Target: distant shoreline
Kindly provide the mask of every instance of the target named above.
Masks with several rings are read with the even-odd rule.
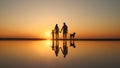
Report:
[[[36,38],[0,38],[0,40],[46,40],[48,39]]]
[[[82,39],[78,38],[80,39],[73,39],[71,40],[79,41],[120,41],[120,38],[80,38]],[[40,38],[0,38],[0,40],[48,40],[48,39]],[[71,39],[57,39],[60,40],[69,40]],[[53,40],[51,39],[49,39],[49,40]],[[56,40],[55,38],[54,40]]]

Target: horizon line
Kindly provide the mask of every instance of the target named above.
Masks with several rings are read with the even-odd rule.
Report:
[[[120,41],[120,38],[77,38],[71,39],[69,38],[65,39],[59,38],[61,39],[54,39],[55,40],[73,40],[78,41],[76,40],[87,41]],[[0,40],[53,40],[53,39],[43,38],[0,38]]]

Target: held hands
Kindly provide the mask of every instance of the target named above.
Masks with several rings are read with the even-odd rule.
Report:
[[[61,29],[60,34],[62,31]]]

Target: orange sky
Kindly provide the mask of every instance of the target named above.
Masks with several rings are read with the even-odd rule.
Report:
[[[35,0],[31,1],[27,0],[19,0],[21,1],[15,0],[4,0],[0,1],[0,37],[34,37],[45,38],[49,38],[51,37],[46,34],[49,34],[56,24],[58,24],[61,30],[61,28],[63,24],[65,21],[68,26],[69,30],[69,34],[74,32],[78,33],[76,35],[76,38],[120,38],[120,10],[119,5],[120,7],[120,1],[116,0],[103,0],[105,1],[97,0],[39,0],[41,1]]]

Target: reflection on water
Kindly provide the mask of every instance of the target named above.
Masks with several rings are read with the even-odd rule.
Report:
[[[64,59],[68,53],[68,49],[67,42],[65,39],[63,42],[63,47],[61,47],[61,50],[64,56]]]
[[[63,46],[59,46],[59,40],[53,40],[52,41],[52,49],[55,53],[56,57],[58,56],[60,50],[62,52],[64,59],[66,57],[68,53],[68,49],[67,40],[63,40]],[[74,48],[76,47],[75,44],[74,40],[70,40],[70,46]],[[55,41],[56,45],[54,45],[54,41]]]
[[[70,42],[70,46],[74,48],[76,48],[74,40],[71,40]]]
[[[0,68],[120,68],[120,42],[118,41],[86,41],[62,40],[61,41],[57,40],[52,41],[50,40],[45,40],[41,41],[0,41]]]
[[[59,50],[59,41],[57,39],[56,41],[55,50],[54,48],[56,56],[58,56],[60,48]]]

